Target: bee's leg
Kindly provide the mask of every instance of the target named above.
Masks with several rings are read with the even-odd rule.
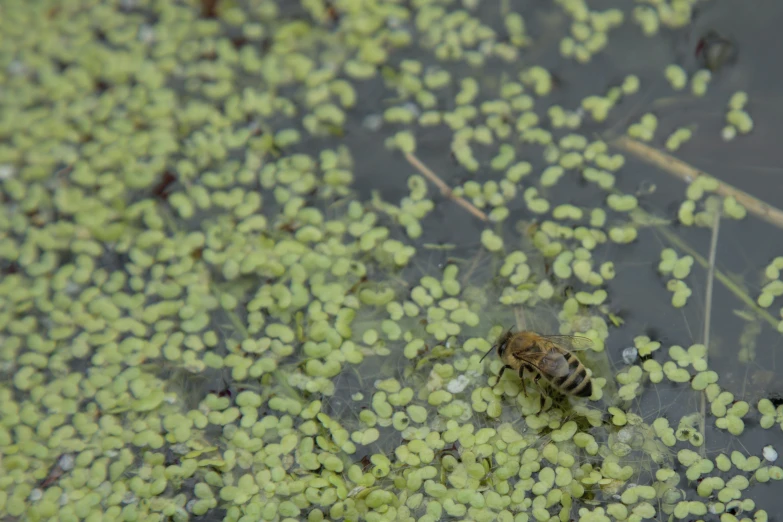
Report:
[[[526,367],[525,365],[521,366],[518,373],[520,380],[521,385],[524,396],[527,397],[526,386],[525,380],[524,378],[524,374]]]
[[[541,374],[536,372],[534,379],[534,384],[538,387],[539,391],[540,399],[540,407],[542,411],[544,407],[545,401],[547,396],[544,391],[542,386],[539,383],[541,378]]]
[[[502,376],[506,369],[512,369],[510,366],[506,365],[504,365],[501,369],[497,377],[496,383],[491,387],[494,388],[499,383]]]

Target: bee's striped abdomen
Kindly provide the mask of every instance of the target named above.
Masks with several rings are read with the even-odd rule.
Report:
[[[586,369],[576,356],[569,352],[565,352],[564,355],[569,366],[569,373],[552,381],[553,385],[559,389],[564,393],[580,397],[590,397],[592,394],[592,383]]]

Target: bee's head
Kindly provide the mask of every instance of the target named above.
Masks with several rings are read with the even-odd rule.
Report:
[[[492,346],[490,350],[486,352],[484,356],[481,358],[480,363],[485,358],[491,353],[497,349],[498,356],[502,357],[508,343],[512,336],[511,329],[508,329],[497,341],[495,345]]]
[[[510,328],[499,338],[497,345],[498,354],[502,357],[513,335]]]

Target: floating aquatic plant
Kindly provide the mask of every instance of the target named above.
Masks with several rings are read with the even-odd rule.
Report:
[[[634,338],[635,357],[616,375],[610,367],[615,341],[609,329],[621,323],[609,284],[625,266],[605,253],[639,242],[645,231],[636,216],[644,195],[614,192],[627,160],[603,140],[579,134],[583,120],[605,121],[622,101],[641,92],[640,76],[630,75],[567,108],[547,103],[562,81],[543,65],[519,61],[536,39],[519,13],[505,13],[502,28],[482,22],[476,5],[314,2],[298,4],[294,16],[285,3],[167,5],[64,5],[45,11],[23,4],[10,4],[0,25],[6,47],[1,147],[0,280],[0,515],[19,518],[186,520],[198,516],[238,520],[438,520],[445,516],[477,520],[647,519],[671,514],[678,518],[743,511],[762,521],[768,516],[749,497],[750,484],[783,478],[770,453],[718,455],[713,461],[695,450],[708,444],[698,426],[707,416],[642,418],[633,408],[658,383],[703,393],[715,426],[739,437],[754,413],[748,402],[736,399],[708,364],[705,345],[671,346],[641,335]],[[532,320],[546,313],[558,319],[553,333],[584,335],[594,342],[584,359],[593,372],[594,396],[579,404],[541,387],[523,392],[518,378],[509,375],[492,387],[501,361],[481,358],[520,309]],[[620,10],[595,11],[582,2],[557,2],[569,19],[568,35],[559,40],[560,54],[585,65],[608,46],[625,17]],[[464,177],[435,197],[428,188],[432,173],[413,174],[401,160],[426,149],[438,131]],[[365,158],[351,138],[360,124],[400,175],[399,194],[380,189],[364,200]],[[431,264],[432,219],[454,200],[481,222],[479,231],[459,230],[460,245]],[[692,6],[636,6],[632,18],[648,34],[687,25]],[[672,277],[673,305],[686,306],[695,257],[665,249],[658,269]],[[695,203],[720,188],[716,180],[702,175],[691,183],[679,215],[684,224],[707,224]],[[599,208],[561,198],[556,192],[581,178],[601,194]],[[752,129],[743,93],[733,95],[726,120],[742,134]],[[647,112],[628,131],[641,140],[657,140],[658,117]],[[758,304],[768,308],[778,294],[776,261],[769,266]],[[496,62],[519,68],[510,73],[466,76],[462,69]],[[782,423],[779,410],[766,398],[757,404],[763,428]],[[664,73],[676,90],[688,86],[688,72],[671,65]],[[711,74],[706,69],[690,75],[692,93],[704,95]],[[739,220],[746,208],[728,196],[720,209]],[[669,136],[669,149],[688,140],[684,128]],[[384,93],[381,107],[368,102],[370,87]],[[692,487],[708,504],[686,497],[677,488]],[[537,220],[511,232],[521,213]]]

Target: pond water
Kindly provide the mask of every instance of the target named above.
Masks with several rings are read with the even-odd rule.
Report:
[[[783,328],[781,235],[783,194],[777,142],[783,108],[778,27],[783,5],[766,0],[745,9],[730,1],[582,2],[333,0],[169,2],[8,2],[0,23],[0,518],[11,520],[516,520],[767,519],[783,506],[774,493],[783,472],[774,459],[783,446],[783,398],[777,366]],[[490,351],[507,328],[588,338],[592,347],[572,353],[589,369],[594,391],[589,401],[564,396],[547,383],[500,369],[542,359],[501,359]]]

